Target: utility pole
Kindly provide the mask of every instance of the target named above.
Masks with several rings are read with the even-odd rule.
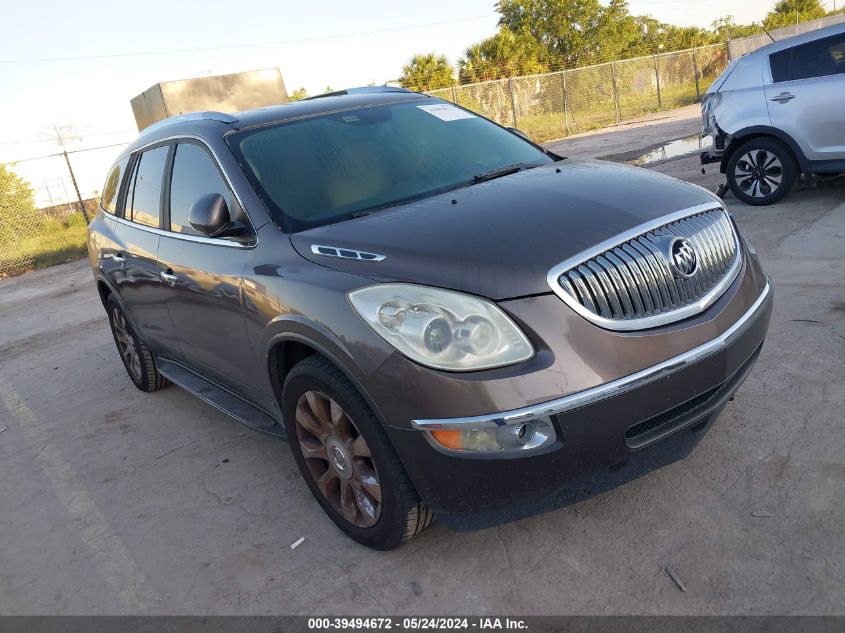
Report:
[[[66,162],[77,197],[79,208],[87,225],[90,221],[76,180],[67,152],[63,149],[62,153]]]
[[[90,222],[78,185],[68,154],[65,148],[66,144],[76,139],[72,132],[72,128],[66,125],[62,126],[55,124],[53,126],[53,139],[62,149],[62,154],[65,160],[77,198],[79,209],[86,223]]]

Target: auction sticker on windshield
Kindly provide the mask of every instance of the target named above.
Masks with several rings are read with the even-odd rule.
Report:
[[[476,116],[464,110],[448,104],[434,104],[430,105],[421,105],[417,107],[442,120],[449,121],[464,119],[476,118]]]

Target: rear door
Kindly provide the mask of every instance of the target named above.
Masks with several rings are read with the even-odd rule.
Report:
[[[842,101],[845,96],[845,32],[780,51],[769,56],[772,80],[765,88],[772,125],[788,134],[798,143],[808,159],[813,160],[845,159],[845,106]]]
[[[163,287],[164,297],[185,360],[199,372],[255,401],[257,395],[249,385],[256,384],[255,374],[263,369],[259,360],[253,355],[247,335],[242,305],[242,276],[253,249],[242,240],[205,237],[189,225],[188,216],[191,205],[204,194],[217,193],[223,195],[233,218],[239,213],[240,206],[214,157],[200,141],[182,139],[176,146],[165,197],[166,229],[159,246],[159,270],[167,276]]]
[[[142,151],[133,157],[123,208],[123,217],[119,219],[115,231],[113,262],[117,265],[110,276],[123,302],[126,312],[141,338],[153,351],[164,351],[172,347],[175,343],[169,314],[163,301],[162,284],[157,265],[157,257],[160,239],[161,207],[165,168],[171,147],[168,143]]]
[[[127,155],[113,165],[109,172],[100,197],[100,209],[101,213],[97,213],[89,228],[89,252],[97,258],[99,268],[106,278],[113,284],[115,271],[120,271],[122,256],[118,254],[114,240],[116,228],[118,224],[116,217],[119,207],[120,194],[128,180],[126,172],[131,158]]]

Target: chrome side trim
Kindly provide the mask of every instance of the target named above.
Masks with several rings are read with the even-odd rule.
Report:
[[[379,262],[384,260],[387,256],[379,254],[332,246],[313,244],[311,246],[311,252],[316,255],[363,261],[372,261]]]
[[[216,246],[231,247],[245,249],[250,249],[255,247],[257,243],[257,237],[255,242],[248,244],[244,244],[228,240],[224,240],[219,238],[213,238],[184,234],[153,227],[132,222],[121,217],[113,216],[118,223],[137,229],[163,236],[178,239],[185,241],[204,243]]]
[[[202,236],[187,235],[135,223],[113,214],[109,214],[122,224],[167,237],[219,246],[249,249],[256,247],[258,242],[258,232],[241,198],[233,184],[216,151],[208,143],[206,139],[193,134],[179,134],[155,140],[128,151],[123,151],[114,164],[120,161],[124,156],[142,152],[150,146],[182,140],[194,140],[201,144],[213,158],[218,169],[223,176],[227,185],[240,206],[255,237],[255,242],[248,244],[244,244],[219,238],[210,238]]]
[[[482,428],[507,424],[539,417],[556,415],[612,397],[649,383],[724,349],[746,330],[752,320],[763,311],[772,295],[771,282],[767,279],[763,292],[745,314],[721,335],[684,353],[630,375],[551,401],[509,411],[471,417],[440,419],[421,419],[412,421],[413,428],[423,430],[453,430],[465,428]]]
[[[554,266],[547,274],[547,283],[554,293],[580,316],[597,325],[606,329],[616,331],[630,331],[651,328],[681,320],[699,313],[714,303],[735,280],[741,268],[742,262],[741,249],[737,232],[732,226],[732,231],[736,252],[736,256],[731,266],[724,276],[710,291],[695,302],[666,312],[650,316],[623,320],[606,318],[592,312],[581,304],[565,290],[558,280],[562,274],[605,252],[653,230],[680,220],[703,212],[721,208],[730,222],[730,217],[724,205],[715,202],[698,205],[652,220],[602,242]]]

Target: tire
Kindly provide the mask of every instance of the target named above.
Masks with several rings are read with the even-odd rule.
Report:
[[[384,430],[363,397],[339,369],[323,356],[313,354],[295,365],[286,376],[282,393],[282,412],[293,456],[310,490],[325,512],[346,535],[361,544],[376,550],[391,550],[407,542],[432,523],[434,516],[419,497]]]
[[[756,138],[743,143],[732,155],[727,164],[726,171],[729,187],[736,197],[744,203],[755,206],[762,206],[776,203],[793,190],[799,175],[799,169],[792,151],[781,141],[771,138]]]
[[[106,309],[109,319],[111,329],[118,352],[128,375],[136,387],[142,391],[149,392],[156,391],[168,385],[169,381],[157,371],[154,354],[138,338],[120,306],[113,296],[109,296],[106,302]]]

